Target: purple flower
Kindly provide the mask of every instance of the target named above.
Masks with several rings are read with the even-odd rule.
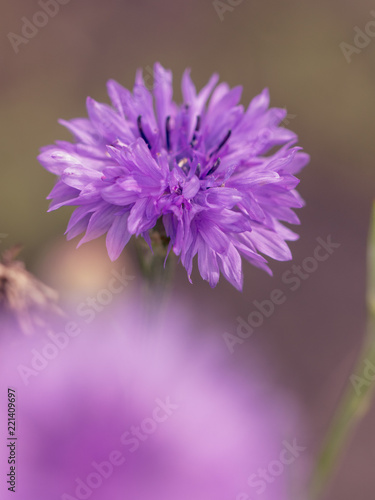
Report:
[[[277,469],[267,482],[259,475],[278,459],[284,447],[284,440],[301,444],[296,427],[300,412],[292,396],[266,382],[251,362],[253,376],[244,377],[243,373],[235,371],[213,335],[201,329],[202,319],[174,300],[158,320],[146,318],[144,297],[136,297],[118,309],[109,309],[88,325],[84,323],[75,328],[62,328],[53,333],[42,329],[32,338],[14,334],[9,340],[0,336],[0,389],[4,399],[8,387],[16,388],[16,499],[29,500],[125,500],[230,500],[255,497],[256,491],[263,485],[262,500],[285,500],[290,497],[290,477],[294,487],[302,485],[299,469],[306,452],[294,464],[291,452],[286,452],[285,472],[279,476]],[[3,479],[9,471],[8,454],[5,437],[0,450],[0,469]],[[6,429],[7,407],[4,401],[0,406],[1,429]],[[5,499],[8,485],[5,478],[0,485],[0,497]],[[193,331],[202,333],[195,341],[189,333]],[[70,318],[65,325],[72,325]]]
[[[243,279],[241,257],[272,274],[262,254],[277,260],[291,260],[291,253],[285,241],[297,239],[297,235],[281,223],[299,224],[299,220],[292,209],[303,206],[303,201],[295,189],[299,181],[295,176],[308,162],[309,156],[296,147],[297,135],[279,125],[286,116],[285,109],[269,108],[269,94],[267,88],[253,100],[246,111],[239,104],[242,87],[230,88],[225,82],[217,85],[218,75],[214,75],[198,94],[187,70],[182,79],[183,104],[177,105],[172,99],[172,73],[155,63],[154,72],[154,86],[151,93],[145,86],[141,70],[137,74],[133,94],[111,79],[108,83],[108,91],[113,107],[87,98],[88,117],[60,122],[75,135],[76,143],[62,141],[42,149],[39,160],[46,169],[60,177],[49,196],[52,201],[50,211],[65,205],[77,206],[69,222],[67,233],[69,239],[85,232],[82,243],[106,234],[109,257],[116,260],[132,235],[143,236],[151,246],[150,233],[158,222],[169,242],[168,250],[178,255],[190,278],[194,258],[197,254],[200,274],[213,287],[218,283],[220,272],[237,288],[241,290]]]

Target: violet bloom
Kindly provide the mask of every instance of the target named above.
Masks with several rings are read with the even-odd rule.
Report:
[[[60,177],[49,197],[52,201],[50,211],[65,205],[77,206],[69,222],[67,233],[69,239],[85,232],[81,244],[105,234],[109,258],[116,260],[132,235],[143,236],[150,245],[150,232],[157,227],[166,237],[168,248],[178,255],[190,278],[194,258],[197,254],[200,274],[213,287],[218,283],[220,272],[238,289],[242,289],[243,279],[241,256],[271,274],[266,260],[260,253],[280,261],[292,259],[286,240],[296,240],[297,235],[280,222],[298,224],[299,220],[292,209],[301,207],[303,203],[295,188],[299,181],[295,176],[308,162],[309,157],[296,146],[297,135],[279,125],[287,114],[283,108],[269,108],[269,94],[267,88],[253,100],[246,111],[239,103],[242,87],[231,88],[225,83],[217,85],[218,75],[214,74],[198,95],[186,69],[182,81],[183,104],[177,105],[172,99],[172,73],[155,63],[153,92],[146,89],[141,70],[137,74],[133,94],[113,80],[108,81],[108,91],[113,107],[87,99],[88,117],[59,122],[70,130],[77,140],[74,144],[62,141],[42,149],[39,160],[46,169]]]
[[[36,335],[32,338],[13,335],[13,345],[0,338],[1,393],[5,399],[8,386],[16,390],[16,429],[17,443],[16,492],[13,498],[24,500],[121,500],[128,499],[147,500],[234,500],[256,498],[259,487],[263,484],[262,500],[285,500],[289,498],[291,477],[295,476],[304,458],[304,453],[297,461],[287,450],[284,475],[276,471],[268,482],[258,476],[281,456],[285,440],[303,445],[295,426],[296,410],[289,397],[261,381],[263,377],[247,377],[234,372],[225,352],[220,352],[222,343],[194,341],[189,332],[198,332],[200,322],[174,302],[161,319],[148,321],[145,315],[144,301],[136,300],[121,306],[121,311],[108,310],[89,325],[70,326],[52,333]],[[0,454],[1,473],[0,498],[6,498],[6,475],[8,471],[6,439],[4,434]],[[6,431],[7,407],[3,400],[0,410],[1,430]]]

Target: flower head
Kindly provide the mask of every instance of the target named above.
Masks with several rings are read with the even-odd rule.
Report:
[[[80,244],[105,234],[109,256],[113,261],[118,257],[132,235],[143,236],[150,245],[150,234],[159,220],[169,244],[167,249],[178,255],[190,278],[194,258],[197,254],[200,275],[213,286],[218,283],[220,272],[237,288],[241,290],[243,279],[241,257],[271,273],[263,254],[277,260],[290,260],[292,255],[285,241],[295,240],[298,236],[279,222],[300,223],[292,209],[304,205],[295,188],[299,181],[295,176],[308,162],[309,156],[296,147],[297,135],[279,125],[286,116],[285,109],[269,108],[269,94],[267,89],[253,99],[246,111],[240,104],[241,87],[230,88],[226,83],[219,83],[215,74],[198,94],[187,70],[182,79],[183,104],[177,105],[172,99],[172,73],[155,63],[153,90],[147,90],[140,70],[137,74],[133,94],[111,79],[107,84],[112,107],[87,98],[88,117],[60,122],[75,135],[76,143],[58,141],[56,145],[44,147],[38,159],[46,169],[60,177],[49,196],[52,201],[50,211],[65,205],[77,206],[67,228],[68,239],[85,232]]]

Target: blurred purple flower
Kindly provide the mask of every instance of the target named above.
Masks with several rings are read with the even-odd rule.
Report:
[[[138,499],[173,500],[236,500],[240,490],[255,492],[247,483],[249,476],[278,458],[283,440],[295,436],[295,409],[290,399],[261,383],[258,379],[235,375],[218,350],[221,346],[200,340],[198,349],[188,332],[195,327],[186,321],[186,312],[175,306],[166,312],[165,319],[145,321],[144,309],[129,303],[121,313],[112,312],[71,338],[65,334],[18,338],[16,345],[6,345],[0,338],[1,394],[6,395],[6,387],[16,388],[17,485],[14,497],[26,500]],[[289,464],[288,471],[272,480],[262,495],[263,500],[287,500],[290,477],[294,467]],[[2,478],[9,467],[6,462],[6,445],[0,451]],[[6,404],[0,405],[1,429],[6,429]],[[48,343],[61,346],[55,349],[45,347]],[[19,365],[27,366],[36,373],[28,372]],[[3,481],[0,488],[7,488]]]
[[[269,108],[269,94],[267,88],[252,101],[246,111],[239,103],[242,87],[230,88],[225,82],[217,85],[218,77],[215,73],[198,95],[186,69],[182,81],[183,104],[179,106],[172,100],[172,73],[155,63],[153,93],[147,90],[140,70],[137,75],[133,94],[114,81],[108,81],[108,91],[113,107],[87,99],[88,117],[60,122],[72,132],[76,140],[75,144],[62,141],[42,149],[39,160],[46,169],[60,177],[49,196],[52,201],[50,211],[65,205],[78,206],[71,217],[67,230],[69,240],[85,231],[81,244],[107,233],[107,247],[110,258],[116,260],[132,235],[142,235],[151,246],[149,232],[158,224],[169,240],[168,250],[178,255],[190,278],[194,258],[197,254],[200,274],[213,287],[218,283],[220,272],[238,289],[242,289],[243,279],[241,256],[271,274],[266,259],[258,252],[277,260],[291,260],[291,253],[285,241],[297,239],[297,235],[279,221],[298,224],[300,220],[291,209],[303,206],[303,201],[295,190],[299,180],[294,176],[308,163],[309,157],[296,146],[297,135],[279,125],[286,117],[286,109]]]

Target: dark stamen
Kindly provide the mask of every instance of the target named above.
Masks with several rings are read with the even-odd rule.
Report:
[[[211,169],[210,169],[206,175],[208,176],[209,175],[213,174],[218,168],[221,162],[221,160],[219,157],[214,163],[214,164]]]
[[[199,114],[197,117],[196,127],[195,128],[195,132],[198,132],[200,130],[201,122],[201,117]]]
[[[193,147],[196,145],[197,141],[197,133],[199,132],[201,124],[201,117],[202,116],[198,115],[195,129],[193,137],[191,143],[189,144]]]
[[[169,153],[171,149],[170,138],[170,121],[171,117],[169,115],[166,120],[166,139],[167,149]]]
[[[230,130],[229,130],[224,138],[217,148],[217,149],[213,151],[210,155],[211,158],[214,154],[215,154],[219,152],[220,150],[226,143],[229,139],[231,135],[232,131]]]
[[[144,133],[142,126],[142,117],[140,114],[137,119],[137,123],[139,131],[140,134],[142,138],[146,143],[149,149],[151,149],[151,145],[146,136]]]

